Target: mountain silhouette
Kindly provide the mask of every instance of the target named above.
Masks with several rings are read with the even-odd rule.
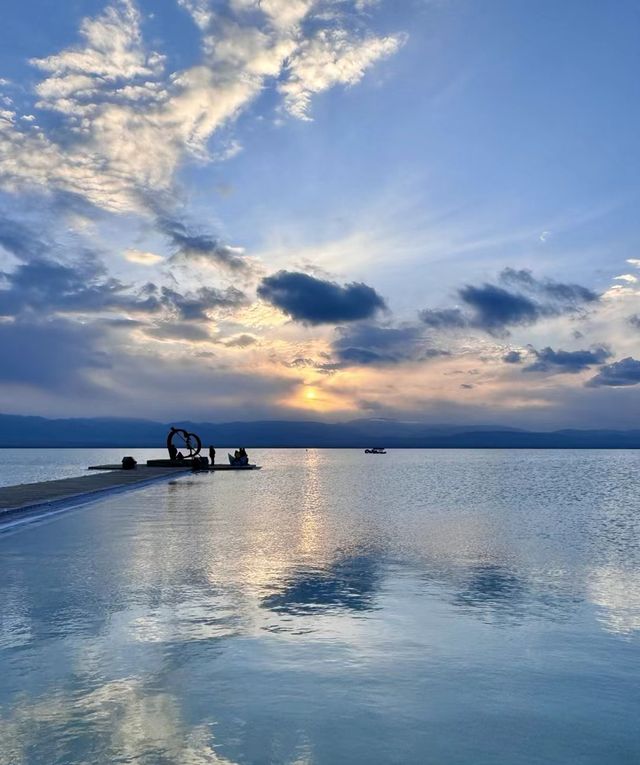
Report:
[[[468,426],[406,422],[383,419],[366,419],[337,423],[277,420],[220,423],[181,421],[163,423],[140,419],[92,418],[49,419],[41,417],[0,414],[0,447],[96,447],[163,448],[170,425],[184,428],[201,436],[203,444],[213,443],[220,446],[241,444],[248,447],[297,448],[364,448],[374,445],[398,448],[640,448],[640,430],[585,430],[569,429],[546,432],[533,432],[498,426]]]

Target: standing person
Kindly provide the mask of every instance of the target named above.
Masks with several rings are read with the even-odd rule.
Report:
[[[216,450],[213,446],[209,446],[209,452],[210,464],[213,466],[215,463]]]

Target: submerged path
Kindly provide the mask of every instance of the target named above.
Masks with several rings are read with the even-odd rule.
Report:
[[[17,514],[39,509],[45,509],[50,506],[71,500],[85,501],[106,492],[127,488],[131,488],[164,478],[179,476],[189,472],[189,468],[184,469],[139,466],[134,470],[126,471],[121,469],[110,472],[98,472],[85,476],[0,487],[0,522]]]

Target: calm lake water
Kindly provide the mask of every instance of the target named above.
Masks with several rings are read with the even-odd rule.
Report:
[[[501,765],[529,764],[638,765],[640,753],[640,453],[628,451],[400,451],[373,457],[354,451],[255,450],[252,454],[265,468],[255,473],[193,475],[123,494],[0,534],[0,765],[57,765],[126,763],[204,765],[231,763]],[[4,483],[78,473],[90,462],[109,461],[125,452],[12,452],[13,466],[5,453],[0,474]]]

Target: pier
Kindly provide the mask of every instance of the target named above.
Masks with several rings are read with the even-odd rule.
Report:
[[[195,472],[240,471],[259,470],[260,466],[248,463],[248,457],[244,451],[245,462],[232,464],[212,464],[207,458],[199,456],[202,448],[201,440],[198,436],[183,429],[172,427],[167,438],[168,459],[148,460],[146,465],[140,465],[131,457],[125,457],[121,463],[88,466],[91,475],[0,487],[0,523],[17,515],[36,513],[75,503],[82,504],[98,498],[102,495],[137,487],[159,480]],[[186,454],[179,451],[174,440],[179,444]]]
[[[190,473],[192,469],[188,465],[183,469],[140,466],[133,470],[123,470],[120,465],[115,465],[108,470],[97,472],[84,476],[2,487],[0,487],[0,522],[17,514],[46,509],[56,505],[75,501],[82,502],[98,498],[103,494],[128,488],[134,488],[162,479]]]

